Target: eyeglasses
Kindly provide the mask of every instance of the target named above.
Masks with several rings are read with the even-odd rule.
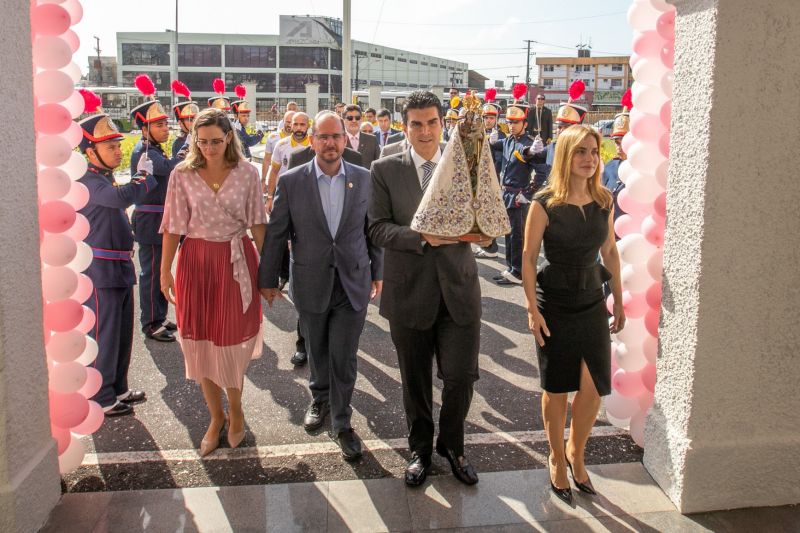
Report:
[[[535,99],[539,100],[545,100],[545,98],[541,96],[540,96]]]
[[[205,147],[210,145],[216,147],[221,145],[225,143],[225,138],[216,138],[214,139],[197,139],[196,144],[201,147]]]
[[[361,120],[361,116],[354,116],[350,115],[352,116],[344,116],[345,120],[350,121],[354,121]]]
[[[314,138],[324,143],[332,139],[334,142],[338,142],[342,140],[345,134],[337,133],[334,134],[318,134],[314,135]]]

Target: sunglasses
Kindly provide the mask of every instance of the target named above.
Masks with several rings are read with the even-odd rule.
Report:
[[[350,115],[352,116],[344,116],[345,120],[352,121],[361,120],[361,116],[354,116]]]

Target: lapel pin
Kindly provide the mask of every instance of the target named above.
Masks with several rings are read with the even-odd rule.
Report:
[[[352,182],[348,182],[348,188],[352,189],[354,186]]]

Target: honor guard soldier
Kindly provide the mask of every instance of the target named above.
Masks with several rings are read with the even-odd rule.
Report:
[[[172,342],[176,340],[172,332],[178,328],[174,323],[166,321],[167,311],[167,301],[161,291],[160,280],[160,267],[162,251],[162,237],[159,231],[163,215],[167,188],[170,174],[181,158],[177,155],[172,158],[167,157],[162,147],[162,143],[166,142],[169,136],[168,117],[160,102],[151,99],[131,110],[131,123],[142,131],[142,138],[134,147],[131,157],[131,168],[136,168],[141,158],[152,161],[153,168],[152,172],[158,184],[154,189],[150,189],[143,199],[137,201],[133,216],[133,223],[135,239],[139,246],[138,254],[140,266],[139,285],[140,319],[142,330],[148,338],[163,342]]]
[[[177,103],[173,107],[173,113],[176,120],[179,125],[181,132],[176,138],[173,143],[171,152],[174,156],[180,154],[180,158],[184,160],[189,144],[191,131],[195,115],[199,112],[199,106],[191,100],[191,93],[187,86],[182,82],[176,80],[172,82],[173,92],[177,95],[187,97],[187,101]]]
[[[445,124],[442,134],[442,138],[444,142],[449,141],[451,134],[453,130],[456,126],[459,118],[458,111],[455,109],[451,108],[446,111],[444,118]]]
[[[511,225],[511,233],[505,237],[507,270],[492,279],[501,285],[522,285],[522,248],[525,222],[532,196],[544,183],[533,180],[534,164],[544,160],[544,146],[540,139],[536,141],[526,133],[528,105],[521,100],[527,92],[527,86],[521,82],[514,87],[512,93],[515,99],[506,109],[506,120],[511,131],[509,136],[490,145],[492,149],[501,151],[501,168],[500,177],[504,201]]]
[[[583,107],[575,103],[583,94],[585,90],[585,85],[582,80],[577,80],[570,85],[568,92],[568,102],[564,103],[562,102],[556,117],[556,131],[558,135],[565,129],[574,124],[582,124],[588,110]],[[546,164],[552,166],[553,161],[557,139],[547,145]]]
[[[501,110],[499,106],[494,101],[496,97],[496,89],[491,88],[486,90],[485,97],[486,102],[482,107],[482,114],[487,138],[491,148],[491,153],[498,179],[501,173],[502,155],[502,142],[497,142],[503,140],[508,136],[497,127],[497,120]],[[493,239],[491,245],[476,249],[475,254],[476,258],[486,259],[498,257],[498,246],[495,238]]]
[[[235,86],[235,92],[240,99],[236,101],[231,102],[231,108],[236,118],[233,124],[234,129],[239,137],[242,146],[243,154],[248,161],[252,159],[250,147],[259,144],[265,134],[259,130],[254,134],[248,134],[245,129],[249,123],[251,110],[248,103],[244,99],[246,95],[246,88],[242,85]]]
[[[126,211],[128,207],[143,200],[149,192],[157,188],[157,181],[152,175],[152,162],[143,160],[139,164],[139,171],[128,184],[117,184],[112,171],[120,165],[122,157],[120,141],[123,137],[107,114],[100,112],[79,121],[83,136],[78,148],[88,159],[88,170],[79,181],[89,190],[89,202],[79,212],[87,218],[91,229],[85,241],[92,249],[93,259],[85,273],[93,282],[93,292],[85,304],[95,313],[96,322],[88,334],[97,341],[98,353],[93,365],[102,374],[102,386],[93,398],[102,408],[106,416],[118,416],[133,413],[131,405],[146,400],[144,391],[129,389],[127,378],[132,349],[134,318],[134,302],[133,287],[136,282],[134,265],[132,260],[134,240]],[[82,91],[87,104],[86,112],[97,112],[100,98],[88,91]]]
[[[625,184],[619,179],[619,168],[621,163],[628,158],[622,147],[622,139],[628,133],[630,125],[630,120],[629,111],[633,106],[631,94],[631,90],[629,88],[622,98],[621,103],[623,107],[623,111],[615,116],[611,136],[615,143],[617,151],[616,157],[607,163],[605,165],[602,178],[603,185],[611,191],[614,199],[614,220],[625,213],[618,205],[617,200],[619,193],[625,188]]]

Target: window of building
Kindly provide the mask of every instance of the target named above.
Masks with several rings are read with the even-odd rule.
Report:
[[[591,71],[591,65],[583,65],[583,70],[584,72],[588,72]]]
[[[276,46],[225,45],[225,67],[267,68],[274,68],[277,66],[276,51]]]
[[[328,69],[328,48],[322,47],[301,47],[281,46],[279,52],[280,59],[279,66],[281,69],[294,68],[303,68],[324,69]]]
[[[330,91],[331,95],[338,94],[336,95],[341,95],[342,91],[342,79],[341,75],[330,75]]]
[[[374,53],[374,52],[370,54],[371,57],[376,58],[380,58],[382,57],[380,53]]]
[[[611,66],[611,70],[614,71],[621,72],[623,69],[623,65],[621,64],[612,64]]]
[[[432,63],[429,65],[433,68],[438,68],[439,66],[439,65],[435,63]]]
[[[383,85],[388,86],[392,86],[392,87],[396,86],[396,83],[391,81],[387,81],[383,83],[385,84]]]
[[[171,79],[169,72],[145,71],[135,70],[137,71],[125,71],[122,73],[123,77],[122,82],[123,86],[130,87],[134,87],[134,79],[140,74],[146,74],[151,78],[158,91],[169,91]],[[183,76],[179,78],[183,81]]]
[[[325,93],[329,92],[328,76],[315,74],[287,74],[281,73],[279,76],[279,91],[283,93],[306,93],[305,84],[313,82],[319,83],[319,93]]]
[[[407,59],[406,58],[398,57],[397,60],[399,62],[407,62]]]
[[[446,70],[447,70],[447,65],[442,64],[441,66],[440,64],[440,68]]]
[[[543,80],[543,85],[546,87],[552,87],[553,85],[553,81],[555,81],[551,78],[546,78],[544,79]]]
[[[423,66],[428,66],[428,62],[424,61],[422,61],[421,64]]]
[[[221,73],[197,72],[179,72],[179,80],[186,84],[192,92],[213,92],[213,79],[221,77]],[[232,90],[232,86],[227,85],[227,90]],[[169,74],[166,72],[166,78],[169,79]]]
[[[613,88],[617,88],[622,87],[623,83],[623,80],[621,79],[611,79],[611,87]]]
[[[168,44],[123,43],[122,43],[122,59],[124,65],[139,65],[170,66],[169,48]]]
[[[384,60],[388,61],[391,60],[395,60],[395,57],[393,56],[386,55],[385,57],[384,55]]]
[[[225,76],[226,87],[231,88],[239,84],[245,84],[256,83],[256,92],[276,92],[276,74],[272,73],[232,73],[228,72]]]
[[[414,64],[418,64],[418,62],[419,61],[415,60],[411,59],[413,60],[409,60],[409,63]]]
[[[553,65],[544,65],[544,72],[553,72],[555,66]]]
[[[198,67],[221,66],[221,45],[206,45],[184,44],[179,44],[179,57],[178,62],[179,66],[194,66]]]

